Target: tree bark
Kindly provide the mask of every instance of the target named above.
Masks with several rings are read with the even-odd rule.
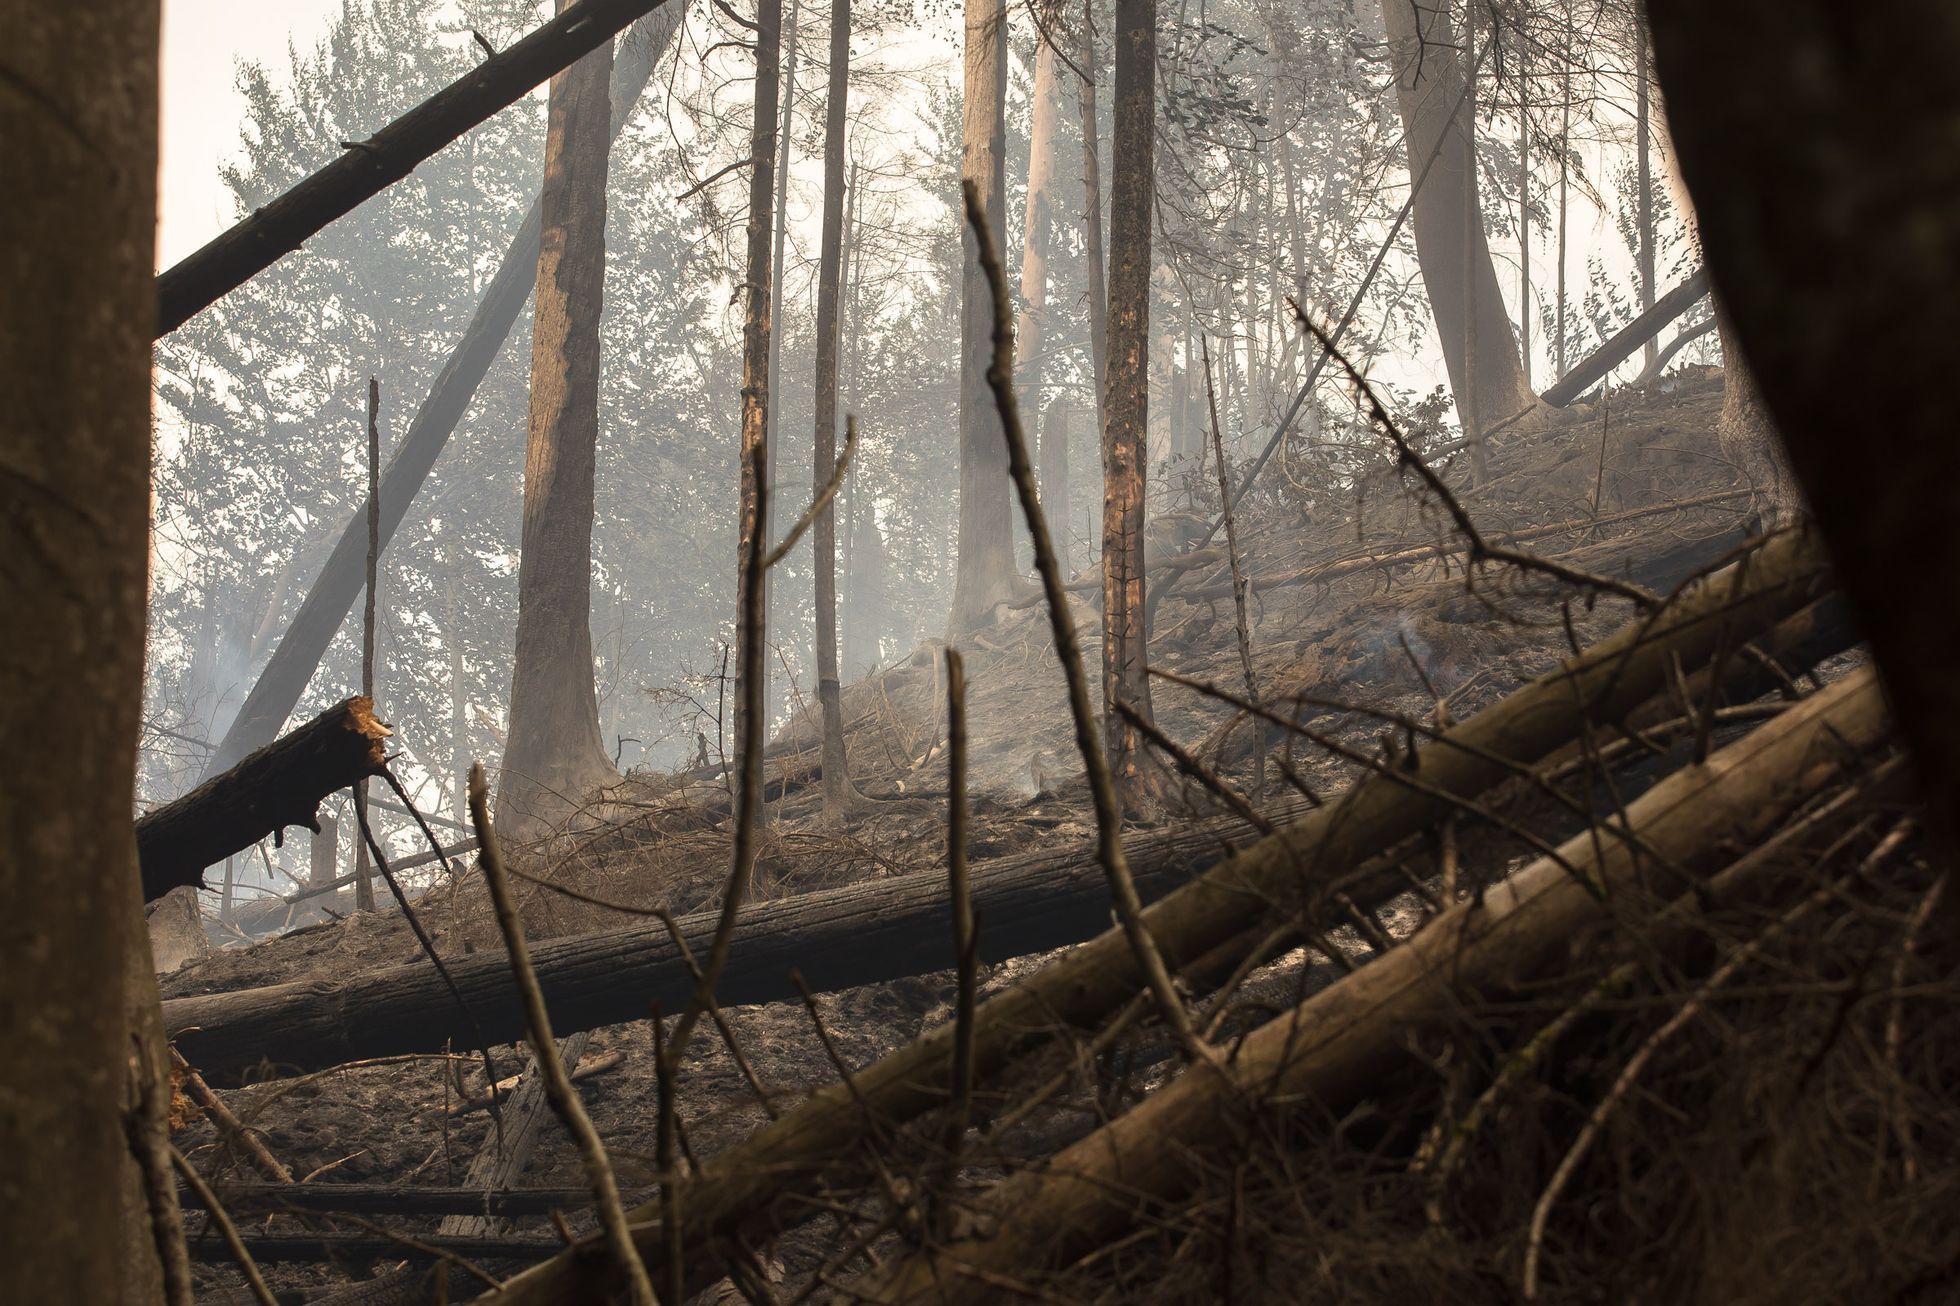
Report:
[[[1150,272],[1154,185],[1156,0],[1117,0],[1113,105],[1108,358],[1103,440],[1104,502],[1102,530],[1104,743],[1125,812],[1142,813],[1155,806],[1157,771],[1139,731],[1116,711],[1121,702],[1147,720],[1152,718],[1147,662],[1144,539],[1147,508]]]
[[[819,266],[813,459],[813,494],[821,494],[835,466],[845,193],[845,136],[849,81],[851,16],[849,0],[832,0],[828,92],[826,108],[824,201]],[[818,692],[821,715],[824,814],[839,819],[862,801],[848,774],[839,670],[836,565],[836,517],[834,501],[820,511],[813,526]]]
[[[1063,576],[1072,576],[1072,515],[1069,476],[1069,408],[1059,397],[1049,404],[1041,419],[1038,456],[1038,480],[1042,501],[1046,509],[1056,552],[1056,562]]]
[[[985,378],[991,353],[992,301],[973,238],[956,206],[954,217],[961,223],[963,254],[960,404],[960,495],[957,567],[949,633],[956,637],[988,623],[997,604],[1015,596],[1016,582],[1005,436]],[[975,185],[996,246],[1004,245],[1005,183],[1004,179],[1006,58],[1006,14],[1004,0],[966,0],[961,176]]]
[[[131,824],[142,697],[149,508],[150,384],[156,198],[158,5],[152,0],[107,0],[87,6],[14,4],[0,11],[5,90],[0,90],[0,247],[6,293],[0,300],[0,381],[10,398],[0,433],[0,513],[11,636],[0,653],[0,731],[10,743],[0,798],[0,979],[10,999],[0,1006],[0,1269],[10,1301],[146,1303],[158,1299],[164,1282],[156,1247],[174,1247],[175,1300],[188,1301],[189,1282],[176,1213],[146,1209],[138,1155],[157,1162],[166,1086]]]
[[[1693,667],[1811,601],[1825,580],[1821,550],[1807,534],[1775,537],[1745,563],[1688,586],[1675,601],[1464,723],[1419,752],[1414,772],[1370,773],[1338,801],[1242,851],[1149,908],[1144,920],[1170,963],[1181,967],[1301,901],[1301,895],[1455,810],[1448,796],[1471,797],[1577,736],[1590,724],[1600,729],[1664,688],[1677,667]],[[808,1103],[709,1162],[690,1187],[684,1220],[691,1283],[707,1280],[717,1237],[797,1220],[793,1199],[851,1156],[866,1135],[943,1106],[954,1031],[946,1026],[814,1096]],[[1051,1038],[1090,1028],[1136,996],[1142,982],[1125,933],[1110,929],[980,1007],[974,1022],[972,1065],[983,1077]],[[480,1300],[488,1306],[533,1306],[594,1298],[617,1276],[613,1260],[589,1241],[514,1279]],[[655,1205],[632,1216],[647,1229],[638,1244],[651,1272],[665,1261]],[[1404,787],[1410,773],[1432,788],[1423,792]],[[990,946],[983,917],[981,948]]]
[[[541,241],[537,269],[518,610],[508,735],[496,809],[505,837],[520,840],[559,825],[599,790],[618,779],[600,738],[591,641],[591,542],[594,519],[601,319],[605,258],[608,91],[612,60],[610,47],[595,51],[552,79],[541,198]]]
[[[1087,76],[1080,80],[1079,103],[1083,157],[1082,161],[1084,258],[1090,334],[1092,384],[1098,436],[1104,428],[1107,345],[1107,298],[1103,230],[1101,172],[1099,154],[1100,128],[1095,78],[1098,69],[1093,18],[1095,0],[1083,0],[1079,64]]]
[[[1061,98],[1060,63],[1051,40],[1062,40],[1064,15],[1059,0],[1044,0],[1036,36],[1037,46],[1032,94],[1030,146],[1021,262],[1019,278],[1021,303],[1016,325],[1016,355],[1022,374],[1019,384],[1022,411],[1033,416],[1042,413],[1048,262],[1055,224],[1054,195],[1061,174],[1056,140]]]
[[[202,886],[202,872],[225,858],[293,825],[317,830],[316,808],[324,798],[384,769],[389,728],[375,718],[370,701],[358,695],[343,702],[186,795],[142,817],[135,825],[144,899],[151,902],[177,886]]]
[[[1681,171],[1692,195],[1709,268],[1809,505],[1872,647],[1918,769],[1934,830],[1952,847],[1960,801],[1960,683],[1952,672],[1952,651],[1960,642],[1960,607],[1928,592],[1927,577],[1951,578],[1960,567],[1960,542],[1952,534],[1951,491],[1960,481],[1960,445],[1952,439],[1951,342],[1960,336],[1960,301],[1951,292],[1960,271],[1960,158],[1950,146],[1960,115],[1960,10],[1929,0],[1895,0],[1856,7],[1760,0],[1712,6],[1650,0],[1656,62]]]
[[[1119,1118],[1041,1164],[1015,1173],[978,1203],[975,1225],[987,1230],[917,1252],[851,1286],[849,1300],[882,1303],[981,1303],[995,1300],[1002,1274],[1023,1282],[1107,1243],[1158,1202],[1176,1199],[1207,1170],[1212,1146],[1252,1102],[1309,1103],[1316,1120],[1337,1120],[1370,1092],[1383,1074],[1410,1060],[1410,1033],[1459,1017],[1466,997],[1507,993],[1567,960],[1572,941],[1642,904],[1656,909],[1654,867],[1703,869],[1729,842],[1757,839],[1809,794],[1843,777],[1889,734],[1880,694],[1870,673],[1860,671],[1699,764],[1678,772],[1630,805],[1623,820],[1640,838],[1605,838],[1589,829],[1480,895],[1442,914],[1403,945],[1236,1043],[1228,1074],[1187,1073]],[[1673,894],[1688,888],[1686,877],[1667,876]]]
[[[501,264],[392,457],[382,479],[380,532],[383,548],[397,530],[523,310],[534,285],[539,248],[540,206],[535,204],[512,239]],[[350,517],[320,572],[219,745],[206,764],[206,776],[221,772],[277,736],[311,680],[361,589],[367,547],[366,504]],[[673,38],[683,15],[682,0],[670,0],[634,27],[621,42],[612,88],[612,134],[616,138],[651,77],[653,66]]]
[[[1486,421],[1500,421],[1530,404],[1534,397],[1525,382],[1517,338],[1505,308],[1482,220],[1474,150],[1473,107],[1465,97],[1466,77],[1447,0],[1382,0],[1382,14],[1396,71],[1397,91],[1412,178],[1421,174],[1432,154],[1437,155],[1433,171],[1417,195],[1412,217],[1420,266],[1465,435],[1472,438]]]

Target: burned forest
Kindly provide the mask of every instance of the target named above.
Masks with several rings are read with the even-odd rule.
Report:
[[[1945,367],[1960,337],[1960,8],[1921,0],[1026,0],[0,0],[1,489],[11,636],[0,659],[0,1301],[351,1306],[795,1303],[1960,1303],[1960,677],[1959,439]]]

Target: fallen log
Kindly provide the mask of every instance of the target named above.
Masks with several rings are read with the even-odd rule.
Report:
[[[413,171],[416,166],[479,123],[520,98],[610,38],[664,0],[582,0],[580,9],[564,11],[509,48],[488,58],[465,75],[363,141],[345,143],[342,154],[157,277],[157,337],[166,334],[303,243],[321,229]]]
[[[217,1195],[230,1213],[345,1212],[373,1215],[443,1215],[454,1214],[509,1217],[547,1214],[552,1211],[575,1213],[590,1207],[591,1193],[585,1188],[487,1189],[472,1187],[419,1187],[379,1184],[336,1184],[235,1183],[213,1185]],[[179,1190],[180,1204],[186,1209],[203,1209],[203,1197],[187,1186]]]
[[[298,982],[167,1001],[163,1020],[189,1061],[217,1082],[237,1082],[244,1072],[298,1073],[374,1056],[437,1050],[460,1035],[455,1004],[419,961],[331,983]],[[793,998],[792,967],[818,992],[952,967],[951,939],[943,928],[946,877],[937,870],[752,905],[737,925],[718,999],[727,1006]],[[568,1031],[642,1019],[650,1002],[678,1011],[693,992],[693,973],[674,949],[663,926],[654,924],[537,942],[532,958],[555,1025]],[[1077,942],[1108,924],[1108,901],[1090,841],[1078,841],[1064,849],[991,860],[974,869],[974,903],[986,921],[981,952],[990,962]],[[1156,898],[1259,834],[1239,818],[1218,818],[1177,829],[1134,836],[1128,843],[1133,872],[1146,899]],[[488,1040],[494,1043],[521,1039],[523,1024],[507,960],[498,952],[450,960],[450,971]],[[698,957],[711,944],[719,913],[708,910],[678,920],[682,936]],[[1310,809],[1297,798],[1272,810],[1281,823]]]
[[[261,1264],[292,1263],[388,1261],[427,1261],[454,1257],[474,1261],[496,1260],[533,1262],[547,1258],[566,1245],[556,1234],[484,1236],[420,1234],[397,1237],[382,1233],[359,1232],[263,1231],[239,1229],[240,1236],[255,1261]],[[222,1240],[192,1234],[188,1241],[189,1252],[195,1259],[228,1260],[233,1254]],[[464,1276],[452,1271],[452,1291]]]
[[[1275,905],[1285,906],[1454,810],[1456,800],[1480,793],[1595,726],[1605,728],[1662,689],[1678,668],[1694,668],[1814,600],[1826,580],[1821,543],[1804,531],[1775,536],[1738,565],[1688,586],[1675,600],[1420,748],[1406,767],[1366,775],[1339,800],[1233,856],[1146,910],[1146,922],[1168,962],[1181,967],[1265,920]],[[706,1287],[744,1231],[765,1233],[808,1218],[800,1196],[854,1156],[864,1139],[943,1105],[954,1041],[952,1026],[943,1026],[811,1099],[707,1163],[684,1188],[681,1236],[689,1288]],[[1107,930],[981,1006],[973,1021],[971,1066],[983,1077],[1065,1033],[1090,1030],[1137,995],[1141,985],[1127,940],[1119,930]],[[605,1246],[588,1239],[482,1299],[502,1306],[598,1300],[614,1282],[618,1268]],[[657,1203],[630,1213],[649,1273],[660,1274],[667,1258]],[[990,925],[983,916],[981,947],[986,950]]]
[[[1565,407],[1608,376],[1612,371],[1708,292],[1709,278],[1705,270],[1698,270],[1680,285],[1668,292],[1604,343],[1599,349],[1576,365],[1540,396],[1542,402],[1555,407]]]
[[[996,1185],[966,1225],[987,1232],[927,1247],[845,1291],[851,1301],[946,1304],[998,1301],[1000,1275],[1024,1282],[1116,1237],[1156,1201],[1173,1198],[1199,1179],[1212,1141],[1247,1102],[1308,1103],[1318,1119],[1340,1119],[1389,1070],[1407,1060],[1410,1031],[1448,1021],[1473,994],[1510,992],[1565,960],[1573,941],[1600,923],[1652,910],[1650,878],[1658,868],[1706,867],[1728,839],[1755,840],[1770,830],[1803,799],[1852,772],[1890,735],[1881,691],[1870,669],[1862,669],[1739,741],[1663,782],[1627,808],[1624,825],[1590,829],[1469,902],[1447,911],[1400,947],[1263,1026],[1237,1045],[1227,1074],[1194,1068],[1123,1116],[1045,1162]],[[1689,883],[1674,879],[1669,893],[1683,893]]]
[[[372,701],[357,695],[336,705],[180,798],[143,816],[135,824],[144,899],[152,902],[177,886],[203,887],[203,870],[271,835],[277,841],[287,826],[303,826],[317,832],[316,810],[326,796],[385,770],[388,727],[374,717]]]

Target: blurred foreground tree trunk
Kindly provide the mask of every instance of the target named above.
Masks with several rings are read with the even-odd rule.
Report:
[[[1155,774],[1139,731],[1116,712],[1116,703],[1126,703],[1146,720],[1152,716],[1147,660],[1144,544],[1147,494],[1148,358],[1155,117],[1156,0],[1117,0],[1115,24],[1107,380],[1103,442],[1104,477],[1103,546],[1103,669],[1105,750],[1126,811],[1137,812],[1153,806]]]
[[[16,629],[0,654],[0,731],[13,744],[0,793],[0,982],[0,1158],[0,1297],[16,1302],[146,1303],[163,1299],[158,1244],[175,1245],[175,1298],[189,1300],[173,1193],[154,1238],[136,1154],[157,1162],[168,1095],[156,989],[144,923],[132,820],[143,675],[150,496],[150,345],[156,310],[154,283],[159,13],[156,0],[104,0],[57,6],[13,1],[0,6],[0,142],[0,247],[6,292],[0,299],[0,382],[9,397],[0,433],[0,513],[9,615]]]
[[[1709,271],[1878,662],[1941,830],[1951,845],[1960,804],[1960,680],[1952,671],[1960,636],[1960,538],[1953,530],[1960,461],[1949,372],[1960,320],[1960,153],[1952,146],[1960,127],[1960,9],[1942,0],[1881,0],[1855,7],[1814,0],[1738,0],[1717,6],[1683,0],[1649,0],[1656,65],[1682,173],[1694,200]]]
[[[537,270],[518,611],[509,728],[497,809],[505,834],[535,833],[556,825],[617,777],[600,736],[593,670],[590,591],[607,177],[612,50],[608,44],[551,80],[542,195],[542,228]]]
[[[832,0],[826,116],[824,191],[818,289],[813,467],[813,494],[821,494],[835,466],[845,199],[845,137],[850,55],[850,0]],[[826,816],[841,817],[861,801],[848,773],[839,675],[836,564],[836,506],[834,498],[819,514],[813,528],[816,649],[821,727],[822,794]]]
[[[1465,437],[1474,439],[1483,427],[1509,417],[1535,399],[1524,377],[1518,340],[1507,312],[1487,241],[1480,204],[1474,145],[1474,108],[1466,94],[1466,73],[1448,0],[1382,0],[1381,10],[1396,74],[1397,92],[1412,179],[1423,177],[1411,216],[1422,278],[1430,302]]]
[[[1016,588],[1007,455],[1001,422],[985,377],[992,350],[992,298],[971,231],[961,218],[963,258],[960,390],[960,494],[957,565],[949,635],[958,636],[987,623],[996,605],[1014,596]],[[997,248],[1004,248],[1005,48],[1006,13],[1003,0],[966,0],[961,176],[975,185]]]

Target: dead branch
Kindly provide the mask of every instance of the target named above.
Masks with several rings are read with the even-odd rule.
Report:
[[[287,827],[300,825],[317,832],[317,807],[324,798],[386,768],[385,742],[393,732],[375,717],[371,700],[357,695],[338,704],[180,798],[143,816],[135,823],[145,901],[153,901],[180,885],[203,887],[202,871],[270,836],[278,843]]]

